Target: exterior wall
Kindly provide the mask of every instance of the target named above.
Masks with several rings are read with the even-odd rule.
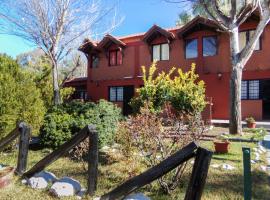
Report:
[[[194,59],[185,59],[185,40],[182,38],[175,38],[170,44],[170,61],[158,61],[158,71],[169,71],[172,66],[179,67],[185,71],[189,70],[192,63],[196,64],[196,69],[201,79],[205,81],[206,85],[206,96],[212,98],[212,117],[218,119],[229,119],[229,91],[230,69],[230,62],[229,39],[228,34],[208,31],[204,30],[191,33],[184,39],[198,38],[198,58]],[[87,88],[89,99],[96,101],[100,99],[108,99],[108,86],[120,86],[133,85],[138,89],[143,83],[141,79],[141,71],[140,67],[143,65],[148,67],[152,64],[150,49],[152,44],[162,43],[166,40],[162,36],[153,40],[149,46],[142,41],[143,35],[139,35],[120,39],[128,45],[124,49],[123,64],[119,66],[108,66],[108,59],[104,51],[99,54],[100,61],[98,67],[93,69],[88,66],[88,73]],[[270,78],[270,56],[267,55],[270,50],[270,26],[267,26],[261,38],[262,50],[254,52],[247,64],[243,73],[243,80],[258,79],[263,79]],[[243,117],[249,116],[253,116],[258,120],[262,120],[262,101],[258,100],[248,100],[242,102]],[[213,36],[217,36],[218,44],[218,52],[216,56],[202,57],[202,38],[205,36]],[[244,30],[255,29],[257,23],[253,22],[248,22],[240,27],[240,31]],[[121,107],[123,102],[116,102]],[[110,49],[116,48],[113,44]],[[219,73],[222,77],[217,77]],[[172,32],[177,33],[174,29]]]

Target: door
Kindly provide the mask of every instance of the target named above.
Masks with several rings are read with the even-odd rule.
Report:
[[[262,80],[261,83],[260,87],[261,91],[261,98],[263,102],[263,119],[266,120],[270,120],[270,80]]]
[[[134,86],[124,86],[123,102],[123,113],[124,115],[128,115],[132,113],[132,109],[130,105],[129,104],[129,103],[131,99],[134,95]]]

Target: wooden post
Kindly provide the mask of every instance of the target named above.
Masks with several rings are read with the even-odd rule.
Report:
[[[19,148],[18,159],[16,173],[20,175],[21,175],[25,172],[27,165],[27,159],[28,155],[29,143],[31,133],[31,129],[25,123],[21,122],[19,125],[20,138],[19,141]]]
[[[92,127],[89,127],[89,145],[88,170],[88,194],[92,197],[95,193],[97,186],[98,168],[98,134],[94,126],[90,126]]]
[[[17,126],[15,129],[11,131],[8,135],[1,140],[0,141],[0,151],[1,151],[9,144],[19,136],[20,132],[19,133],[19,129]]]
[[[41,160],[28,171],[22,175],[28,178],[41,171],[47,166],[54,162],[55,161],[60,157],[64,155],[65,153],[69,151],[77,145],[86,138],[89,134],[89,128],[91,131],[91,126],[87,126],[84,128],[78,133],[70,140],[65,143],[59,147],[59,148],[48,155]]]
[[[149,169],[141,174],[130,179],[113,190],[107,194],[103,195],[100,200],[118,200],[122,199],[129,194],[142,187],[161,177],[177,167],[178,166],[191,158],[196,154],[194,152],[197,148],[197,144],[193,142],[188,145],[166,159],[161,162],[157,165]]]
[[[211,161],[212,153],[212,152],[205,149],[199,147],[197,151],[195,161],[192,172],[191,178],[186,192],[185,199],[186,200],[200,200],[202,195],[202,193],[206,180],[209,167]]]

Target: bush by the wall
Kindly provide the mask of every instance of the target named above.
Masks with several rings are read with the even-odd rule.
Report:
[[[195,72],[195,65],[193,64],[188,72],[184,72],[180,69],[176,70],[174,67],[168,73],[162,72],[157,75],[157,70],[156,63],[153,63],[148,72],[147,72],[145,67],[142,67],[143,75],[144,87],[138,89],[138,96],[133,98],[131,101],[131,105],[136,113],[137,113],[146,101],[150,107],[149,109],[153,112],[160,112],[163,108],[166,103],[169,103],[178,113],[186,115],[193,115],[202,112],[206,105],[205,96],[205,86],[203,81],[198,80],[199,76]]]
[[[53,108],[49,111],[45,117],[45,121],[43,126],[41,129],[41,139],[44,145],[55,149],[68,140],[75,134],[84,127],[89,124],[95,125],[99,134],[99,141],[100,147],[109,144],[113,142],[114,135],[117,128],[117,124],[121,117],[121,110],[113,104],[104,100],[100,100],[97,104],[89,102],[85,103],[78,101],[74,101],[57,106]]]

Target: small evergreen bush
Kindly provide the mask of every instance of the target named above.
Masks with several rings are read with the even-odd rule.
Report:
[[[116,131],[118,122],[121,118],[121,111],[118,107],[111,103],[104,100],[100,100],[97,104],[89,102],[85,103],[78,101],[73,101],[54,107],[49,111],[45,117],[44,124],[41,130],[41,139],[43,144],[48,147],[55,149],[68,140],[79,131],[84,127],[89,124],[95,125],[99,134],[99,141],[100,147],[102,147],[113,142],[115,131]]]

